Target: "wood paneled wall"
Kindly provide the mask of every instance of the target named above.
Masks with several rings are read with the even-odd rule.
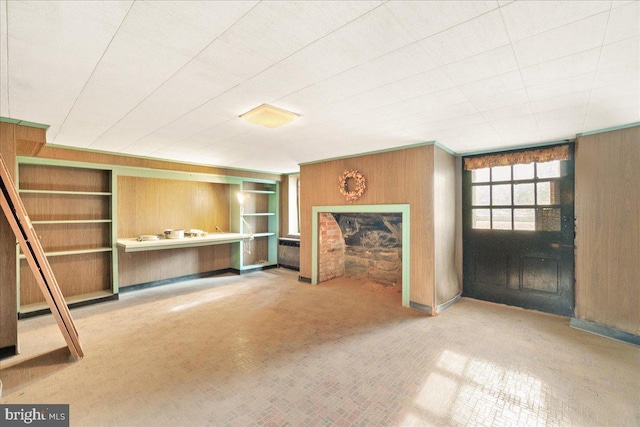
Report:
[[[202,182],[118,176],[118,237],[135,237],[142,234],[162,234],[166,228],[200,229],[209,232],[214,232],[217,226],[225,231],[229,231],[229,185]]]
[[[435,285],[436,297],[435,302],[436,306],[445,303],[461,293],[460,284],[456,271],[456,171],[456,158],[438,147],[434,147],[434,174],[433,178],[434,196],[434,227]]]
[[[16,268],[16,239],[4,215],[0,213],[0,348],[18,346],[17,327],[17,299]],[[45,142],[46,129],[32,128],[0,121],[0,151],[14,180],[17,149],[18,145],[27,147],[31,150]]]
[[[132,237],[142,234],[162,233],[165,228],[197,228],[213,232],[218,225],[224,231],[229,231],[229,216],[228,185],[170,180],[147,180],[142,178],[118,177],[118,237]],[[129,254],[119,253],[119,287],[231,267],[231,249],[230,244],[201,248],[153,251]],[[253,178],[280,181],[281,175],[198,165],[139,157],[88,151],[30,143],[24,134],[22,140],[17,140],[17,153],[24,156],[110,165]]]
[[[577,138],[575,170],[576,260],[576,318],[594,322],[640,336],[640,130],[640,126]]]
[[[166,228],[195,228],[210,232],[216,232],[216,226],[225,231],[229,231],[229,185],[201,182],[118,176],[118,237],[135,237],[142,234],[162,234]],[[119,252],[119,287],[232,267],[231,266],[231,246],[227,244],[213,247],[128,253]]]
[[[338,180],[345,169],[356,169],[365,175],[367,182],[367,189],[362,198],[352,204],[359,205],[394,204],[409,204],[411,217],[410,266],[410,280],[411,284],[410,301],[431,307],[434,305],[434,234],[433,201],[434,145],[422,146],[374,154],[303,165],[301,167],[301,255],[300,276],[311,277],[311,244],[312,206],[347,205],[345,199],[338,190]]]
[[[4,214],[0,214],[0,348],[17,346],[17,320],[16,307],[17,303],[16,282],[16,239]],[[15,131],[16,125],[3,122],[0,122],[0,152],[11,174],[15,180],[15,159],[16,155],[15,138]]]
[[[229,244],[202,247],[162,250],[128,253],[119,250],[118,270],[119,278],[119,287],[123,288],[132,285],[167,279],[204,272],[223,270],[231,267],[231,249]]]

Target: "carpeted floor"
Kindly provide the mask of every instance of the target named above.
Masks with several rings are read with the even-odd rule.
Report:
[[[124,294],[116,301],[72,310],[86,354],[83,360],[70,363],[64,341],[51,315],[19,321],[21,355],[0,361],[0,378],[5,388],[0,403],[69,403],[72,426],[202,426],[288,425],[293,426],[518,425],[640,426],[640,348],[570,329],[566,318],[463,298],[436,318],[402,307],[399,289],[343,279],[316,286],[298,283],[295,271],[276,269],[239,276],[218,276]]]

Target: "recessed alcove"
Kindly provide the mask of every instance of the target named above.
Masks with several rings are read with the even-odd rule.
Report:
[[[312,283],[316,284],[342,276],[370,280],[385,286],[402,286],[402,306],[409,306],[410,279],[409,274],[410,259],[409,254],[409,205],[359,205],[357,206],[313,206],[312,240]]]

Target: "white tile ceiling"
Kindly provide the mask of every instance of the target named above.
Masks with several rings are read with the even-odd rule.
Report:
[[[200,163],[277,172],[297,171],[299,163],[435,140],[457,153],[507,148],[573,138],[576,134],[640,121],[640,1],[338,1],[334,2],[240,1],[0,1],[0,116],[51,125],[46,138],[53,144]],[[271,129],[245,123],[237,116],[264,102],[299,113],[300,119],[282,128]]]

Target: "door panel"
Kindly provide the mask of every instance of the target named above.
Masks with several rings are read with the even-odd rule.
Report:
[[[568,160],[508,166],[474,171],[463,171],[463,219],[464,225],[463,250],[463,295],[475,298],[568,316],[574,313],[574,266],[573,159]]]

